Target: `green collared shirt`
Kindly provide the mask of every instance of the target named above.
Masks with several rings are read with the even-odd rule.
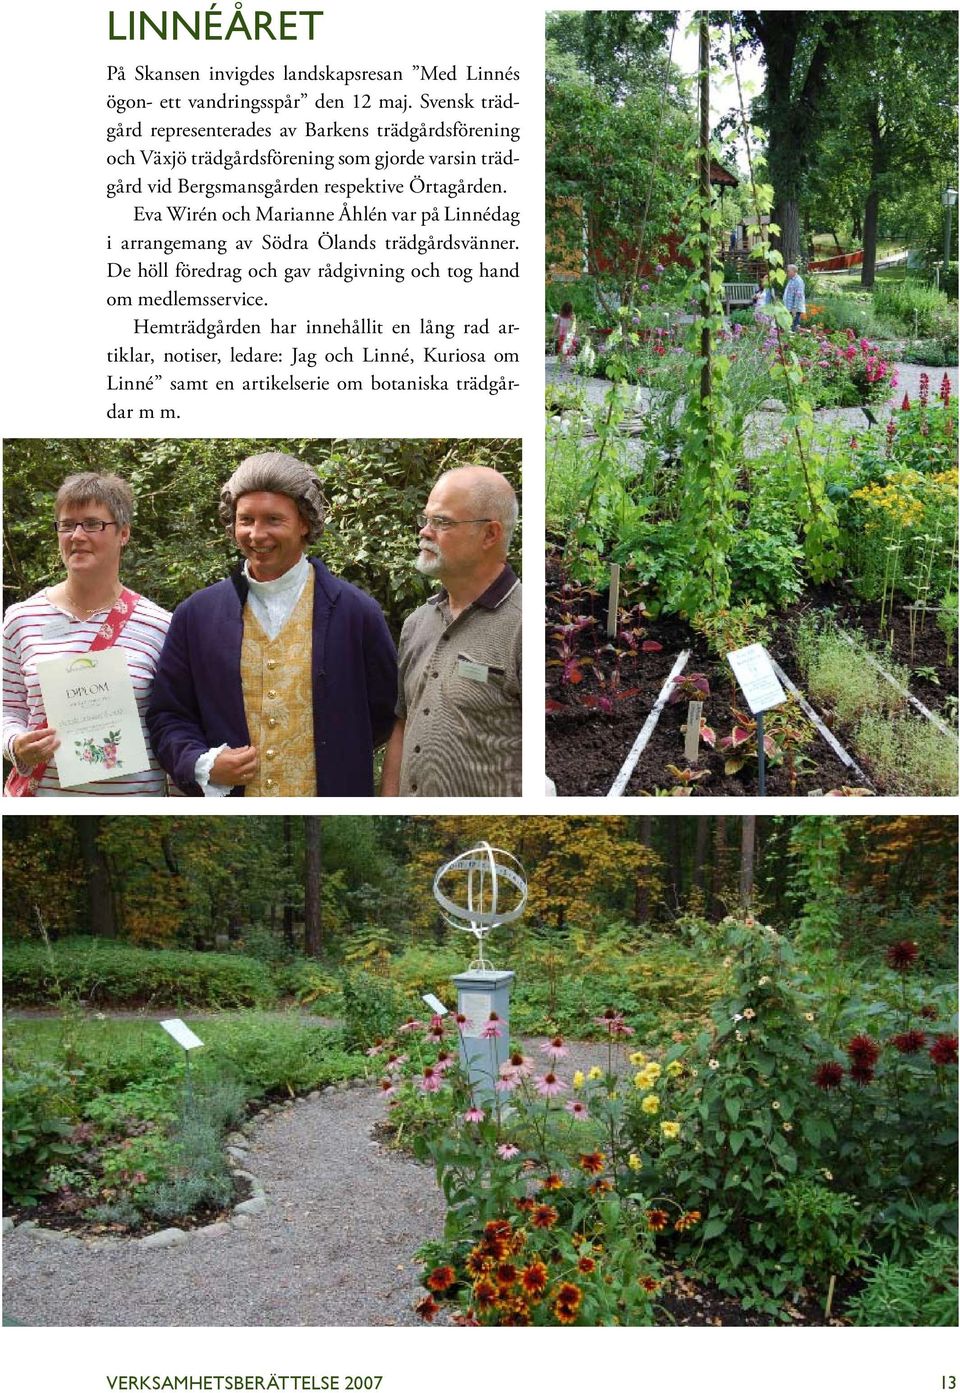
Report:
[[[405,723],[399,794],[414,797],[488,797],[521,795],[521,584],[507,565],[493,584],[455,618],[451,617],[447,593],[443,589],[405,620],[399,645],[399,692],[396,713]]]

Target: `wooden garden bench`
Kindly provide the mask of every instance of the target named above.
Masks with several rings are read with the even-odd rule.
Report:
[[[754,296],[758,293],[759,287],[758,283],[742,282],[724,283],[722,293],[724,312],[729,314],[733,310],[752,307]]]

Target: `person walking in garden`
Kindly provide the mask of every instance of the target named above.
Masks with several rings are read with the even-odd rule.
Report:
[[[563,360],[569,359],[575,351],[576,339],[576,322],[572,302],[568,300],[563,303],[559,314],[554,317],[554,332],[555,350],[557,357]]]
[[[220,518],[245,559],[230,577],[192,595],[175,610],[160,660],[147,720],[158,758],[178,787],[190,796],[361,796],[373,794],[373,751],[391,734],[397,677],[395,647],[379,606],[369,595],[332,575],[318,558],[305,556],[305,547],[322,535],[324,510],[320,481],[312,469],[290,455],[269,453],[244,459],[220,492]]]
[[[127,481],[112,473],[84,472],[66,478],[55,497],[54,524],[66,579],[9,608],[4,621],[3,754],[14,766],[4,790],[6,796],[164,796],[167,782],[151,750],[145,723],[147,703],[170,618],[169,612],[122,585],[120,564],[131,535],[135,497]],[[82,654],[115,646],[125,653],[147,749],[148,767],[112,777],[62,788],[54,755],[61,742],[56,730],[48,726],[38,675],[38,662]],[[104,743],[103,772],[116,766],[116,745]]]
[[[805,285],[796,265],[791,263],[786,266],[787,280],[783,293],[783,303],[785,307],[792,315],[792,330],[796,331],[799,326],[801,318],[805,311]]]
[[[381,790],[382,796],[519,796],[521,792],[521,585],[506,559],[519,512],[515,492],[503,474],[488,467],[465,466],[451,470],[438,480],[418,521],[420,528],[418,571],[441,581],[444,587],[404,621],[399,650],[400,681],[395,724],[385,755]]]

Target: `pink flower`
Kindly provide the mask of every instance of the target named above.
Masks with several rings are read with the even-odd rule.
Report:
[[[368,1048],[365,1053],[367,1057],[373,1057],[379,1055],[385,1047],[383,1043],[381,1042]]]
[[[519,1080],[514,1074],[509,1075],[504,1075],[497,1079],[494,1086],[496,1091],[500,1093],[507,1094],[515,1090],[519,1085]]]
[[[423,1030],[426,1028],[424,1022],[409,1017],[405,1022],[398,1027],[398,1033],[405,1033],[413,1031]]]
[[[424,1070],[422,1075],[417,1081],[419,1089],[423,1093],[434,1093],[441,1089],[443,1082],[443,1074],[428,1065]]]
[[[564,1105],[565,1109],[577,1120],[586,1120],[589,1115],[587,1108],[582,1101],[574,1099],[569,1101]]]
[[[480,1107],[472,1106],[464,1112],[463,1117],[465,1121],[473,1123],[479,1123],[483,1121],[485,1117],[484,1111]]]
[[[408,1056],[404,1055],[390,1055],[384,1063],[385,1069],[389,1072],[394,1072],[402,1068],[404,1064],[408,1061]]]
[[[624,1021],[623,1013],[609,1008],[603,1015],[594,1019],[594,1023],[606,1029],[610,1037],[621,1037],[633,1035],[633,1029],[627,1026]]]
[[[551,1071],[542,1076],[537,1076],[534,1081],[537,1093],[545,1097],[554,1097],[567,1089],[568,1085],[556,1077]]]
[[[554,1037],[551,1041],[545,1042],[541,1045],[541,1052],[548,1056],[550,1059],[555,1060],[565,1057],[569,1053],[563,1042],[562,1037],[558,1035]]]
[[[498,1155],[505,1160],[509,1160],[519,1155],[519,1148],[513,1144],[507,1143],[503,1143],[496,1148]]]
[[[379,1084],[379,1088],[382,1094],[387,1097],[392,1096],[395,1091],[395,1087],[394,1080],[387,1078],[382,1078]]]
[[[928,402],[930,382],[929,374],[924,372],[920,374],[919,383],[919,398],[922,406],[926,406]]]
[[[503,1022],[498,1016],[496,1012],[491,1012],[488,1020],[481,1030],[480,1035],[481,1039],[501,1038],[503,1035]]]

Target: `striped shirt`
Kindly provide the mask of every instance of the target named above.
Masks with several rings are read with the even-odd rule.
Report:
[[[42,592],[9,608],[5,616],[3,635],[3,713],[2,746],[4,755],[12,761],[11,744],[20,734],[47,725],[37,673],[37,662],[49,658],[88,652],[111,606],[81,620],[56,606]],[[135,774],[61,789],[54,757],[47,765],[36,796],[163,796],[166,792],[166,779],[152,752],[144,718],[155,671],[171,615],[142,596],[121,632],[119,646],[126,654],[150,762],[149,769]]]
[[[490,587],[455,618],[451,618],[446,591],[442,590],[405,620],[399,647],[399,695],[395,714],[405,721],[399,796],[428,797],[489,797],[521,795],[521,585],[509,565]]]

